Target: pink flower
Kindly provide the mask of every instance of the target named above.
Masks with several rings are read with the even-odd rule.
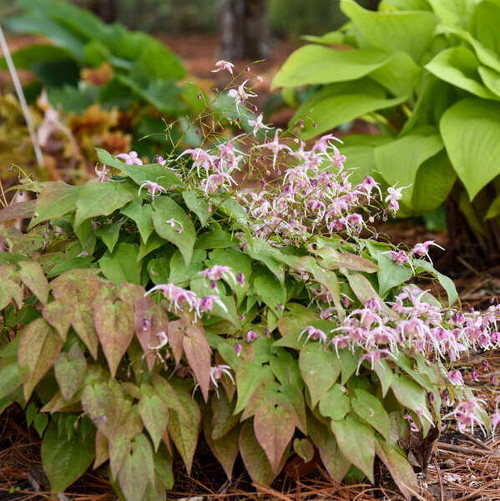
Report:
[[[307,336],[304,344],[308,342],[310,339],[315,340],[319,340],[319,342],[325,344],[329,342],[329,338],[323,331],[312,326],[306,326],[302,331],[298,337],[298,341],[307,331]]]
[[[399,201],[402,197],[402,190],[408,187],[395,188],[397,187],[389,187],[387,190],[388,195],[386,196],[385,201],[389,203],[388,210],[393,213],[394,217],[399,208]]]
[[[162,292],[164,296],[176,310],[181,310],[184,303],[192,310],[197,304],[198,299],[195,293],[191,291],[183,289],[173,284],[161,284],[155,286],[145,294],[149,294],[158,290]]]
[[[230,278],[234,284],[236,282],[236,278],[235,278],[231,268],[227,266],[221,265],[217,265],[206,269],[198,273],[210,280],[216,282],[223,278]]]
[[[143,164],[142,160],[138,157],[138,155],[136,151],[131,151],[128,153],[122,153],[115,156],[118,158],[124,160],[125,164],[130,165],[143,165]]]
[[[141,184],[139,190],[138,195],[140,195],[141,191],[144,187],[146,187],[149,194],[151,194],[152,198],[154,199],[154,198],[157,194],[166,193],[167,191],[165,188],[158,184],[152,181],[145,181],[145,182]]]
[[[219,71],[227,70],[233,76],[233,72],[234,64],[223,60],[221,60],[215,63],[216,69],[211,71],[213,72],[221,72]]]
[[[233,347],[235,352],[237,356],[240,356],[242,351],[242,345],[239,343],[235,343]]]
[[[422,243],[417,243],[413,248],[410,254],[414,254],[418,256],[421,256],[428,255],[429,247],[432,245],[437,247],[441,249],[441,250],[445,250],[444,248],[437,244],[436,244],[434,240],[429,240]]]
[[[409,262],[409,258],[408,257],[403,250],[398,250],[400,251],[388,251],[393,259],[394,263],[398,265],[402,265],[407,262]]]
[[[246,338],[245,338],[247,343],[250,343],[257,339],[258,337],[257,333],[253,330],[249,330],[246,334]]]
[[[198,176],[200,175],[200,167],[204,169],[207,174],[210,168],[213,168],[216,157],[208,153],[201,148],[195,148],[193,149],[187,149],[177,157],[177,159],[187,154],[190,155],[193,161],[193,169],[196,168]]]
[[[242,84],[238,86],[238,89],[231,89],[228,91],[228,95],[235,100],[237,110],[239,113],[239,104],[246,102],[248,98],[257,96],[254,93],[245,91],[245,85],[249,80],[245,80]]]
[[[233,377],[230,372],[232,368],[228,365],[218,365],[210,368],[210,378],[212,381],[215,387],[218,387],[217,381],[221,379],[221,377],[225,374],[231,380],[234,385],[235,383]]]
[[[459,370],[449,371],[447,378],[450,383],[456,386],[462,386],[464,383],[463,377]]]
[[[107,168],[107,166],[103,165],[101,170],[98,169],[96,165],[95,170],[95,172],[100,183],[101,182],[106,182],[110,181],[109,172]]]
[[[155,346],[147,346],[152,350],[158,350],[162,348],[168,344],[168,338],[165,332],[162,331],[156,334],[159,340],[159,344]]]
[[[207,312],[211,312],[213,308],[214,303],[218,305],[227,313],[227,309],[225,305],[221,300],[219,296],[213,295],[209,295],[198,300],[195,307],[199,313]]]
[[[270,149],[273,155],[273,169],[275,169],[277,158],[277,156],[281,150],[286,150],[290,152],[293,151],[286,145],[279,143],[279,135],[280,129],[277,129],[274,136],[273,141],[269,142],[259,145],[255,146],[255,148],[263,148]]]
[[[182,223],[172,218],[170,219],[165,221],[165,223],[169,224],[172,229],[176,232],[181,233],[183,233],[184,229]]]
[[[255,136],[257,132],[261,129],[271,129],[271,127],[266,126],[263,122],[263,115],[262,113],[254,120],[248,120],[248,124],[253,127],[253,135]]]

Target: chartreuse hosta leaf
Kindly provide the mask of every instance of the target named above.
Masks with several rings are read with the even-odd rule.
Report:
[[[447,110],[440,121],[440,129],[446,149],[453,165],[471,200],[475,198],[479,191],[483,188],[500,173],[500,165],[498,161],[500,154],[500,103],[472,98],[467,98],[457,103]],[[468,127],[462,127],[466,121]]]

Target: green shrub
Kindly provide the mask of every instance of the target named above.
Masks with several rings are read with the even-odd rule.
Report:
[[[42,461],[54,492],[63,491],[89,468],[109,463],[109,476],[120,496],[127,500],[162,499],[174,483],[173,462],[181,459],[189,473],[201,434],[229,477],[239,453],[254,483],[269,484],[294,454],[309,462],[317,451],[327,472],[337,483],[357,468],[373,483],[375,456],[384,463],[407,500],[418,487],[405,450],[423,437],[436,438],[441,428],[442,398],[462,428],[490,430],[490,421],[476,392],[464,385],[458,357],[469,350],[494,348],[500,343],[495,327],[499,309],[493,305],[484,315],[452,308],[458,297],[452,282],[437,272],[426,258],[432,241],[417,245],[409,252],[367,236],[374,218],[395,212],[403,190],[391,187],[385,197],[372,177],[353,185],[332,136],[323,136],[310,150],[275,131],[267,132],[260,118],[250,123],[261,142],[246,134],[208,149],[191,149],[156,164],[144,165],[134,154],[122,155],[123,162],[101,149],[98,154],[103,166],[98,178],[81,185],[27,182],[24,187],[38,193],[36,201],[0,210],[0,221],[33,213],[27,233],[6,226],[1,231],[0,276],[1,345],[0,358],[0,410],[16,403],[26,409],[27,420],[42,437]],[[447,292],[447,308],[428,292],[409,283],[412,278],[435,277]],[[262,190],[239,189],[234,178],[242,172],[267,170]],[[251,94],[243,85],[230,94],[241,109]]]
[[[496,28],[500,23],[500,3],[496,0],[446,2],[430,0],[384,0],[377,12],[366,11],[352,0],[342,0],[341,9],[351,20],[337,31],[318,37],[306,37],[312,42],[293,53],[275,78],[273,87],[284,87],[288,98],[293,101],[293,88],[309,86],[308,98],[301,103],[291,123],[303,122],[302,138],[310,138],[359,117],[377,121],[382,131],[381,137],[356,136],[346,142],[347,165],[359,167],[361,175],[371,172],[390,185],[408,186],[402,200],[405,214],[420,214],[435,210],[449,197],[454,198],[480,242],[492,237],[490,222],[497,225],[500,203],[498,188],[500,133],[500,44]]]

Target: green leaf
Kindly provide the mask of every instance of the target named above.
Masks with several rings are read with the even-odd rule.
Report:
[[[500,72],[496,71],[481,65],[478,69],[478,72],[483,82],[488,89],[498,98],[500,97]]]
[[[37,384],[53,365],[59,354],[63,344],[62,340],[53,327],[42,318],[38,318],[23,329],[18,350],[18,360],[21,367],[26,366],[28,371],[24,383],[24,398],[28,400]]]
[[[62,394],[65,400],[69,400],[73,397],[80,387],[85,377],[87,367],[87,363],[85,357],[77,343],[75,343],[68,352],[61,352],[54,365],[55,376]]]
[[[42,304],[46,304],[48,300],[49,290],[49,285],[41,266],[37,261],[24,261],[17,264],[20,266],[19,276],[24,284],[35,294]]]
[[[146,243],[153,230],[152,212],[154,211],[149,203],[142,204],[141,198],[137,197],[128,205],[123,208],[120,212],[134,221],[141,236],[142,242]]]
[[[493,201],[489,207],[485,217],[486,221],[488,219],[496,218],[500,213],[500,196],[497,196]]]
[[[193,278],[199,276],[199,272],[205,269],[203,262],[206,258],[206,251],[195,249],[192,258],[187,266],[179,250],[175,252],[170,259],[169,266],[169,274],[168,279],[160,283],[166,283],[167,281],[182,287],[186,286]]]
[[[378,398],[364,390],[358,388],[354,390],[354,398],[351,399],[351,404],[355,413],[366,422],[372,426],[385,438],[389,441],[390,435],[390,423],[389,416],[385,410],[383,404]]]
[[[42,441],[41,451],[43,467],[49,479],[52,492],[62,492],[82,475],[92,463],[95,454],[94,445],[94,440],[88,437],[84,437],[81,431],[81,425],[77,432],[73,433],[70,438],[65,434],[58,434],[56,423],[53,421],[47,430]]]
[[[284,305],[286,301],[286,290],[285,286],[281,284],[275,276],[265,268],[261,267],[254,273],[253,282],[253,288],[259,300],[271,307],[276,308],[280,305]]]
[[[202,226],[205,226],[207,222],[211,215],[210,207],[208,203],[201,194],[196,191],[192,189],[187,189],[182,192],[182,196],[186,205],[188,209],[195,213],[199,220]]]
[[[248,402],[255,391],[261,384],[274,381],[274,377],[269,366],[246,361],[246,362],[240,364],[236,371],[236,383],[238,395],[236,407],[233,413],[237,414],[247,407]]]
[[[104,150],[97,148],[96,150],[99,159],[103,164],[117,169],[126,174],[139,186],[148,181],[154,182],[167,189],[171,189],[177,187],[183,187],[184,183],[178,178],[174,171],[157,163],[145,165],[128,165],[123,162]]]
[[[266,455],[256,438],[251,421],[248,420],[243,423],[240,433],[239,442],[240,453],[246,468],[252,479],[255,483],[263,485],[269,485],[276,476]]]
[[[377,169],[381,174],[389,185],[396,185],[404,187],[402,202],[406,205],[411,207],[413,189],[418,170],[423,163],[443,149],[443,144],[439,135],[435,134],[418,135],[414,133],[395,140],[390,143],[380,146],[375,149],[375,160]]]
[[[349,414],[345,419],[337,421],[331,421],[331,428],[335,436],[339,448],[347,459],[360,469],[370,480],[373,484],[374,479],[373,474],[373,465],[375,453],[375,437],[372,429],[368,426],[362,423]]]
[[[424,420],[423,415],[426,415],[428,420],[432,420],[432,417],[427,409],[426,390],[407,376],[395,376],[391,384],[391,388],[400,404],[418,414],[422,421]]]
[[[437,271],[428,261],[421,259],[414,259],[413,263],[416,270],[422,269],[428,272],[438,279],[439,282],[446,292],[448,297],[448,301],[450,308],[458,299],[458,294],[453,280]]]
[[[412,499],[415,492],[418,492],[418,483],[413,468],[406,458],[399,449],[390,444],[386,441],[382,440],[377,437],[376,444],[376,453],[388,469],[401,492],[408,501]]]
[[[71,53],[62,48],[52,45],[32,43],[31,44],[21,48],[12,54],[12,59],[16,68],[23,69],[32,69],[33,66],[48,62],[65,60],[71,58]],[[8,70],[8,68],[4,57],[0,59],[0,68],[4,70]]]
[[[500,173],[500,165],[498,161],[500,154],[500,103],[473,98],[469,98],[458,102],[446,111],[440,122],[440,129],[444,143],[453,166],[464,185],[471,200],[475,198],[479,191],[484,187]],[[467,127],[462,126],[467,122]]]
[[[350,400],[344,392],[339,384],[336,384],[330,388],[326,394],[319,400],[319,411],[324,417],[328,417],[332,419],[337,420],[344,418],[350,410]]]
[[[96,236],[101,238],[110,253],[112,253],[116,244],[117,244],[119,238],[121,226],[122,226],[124,221],[120,222],[114,222],[106,224],[101,225],[97,228],[96,232]]]
[[[156,197],[153,203],[153,221],[155,229],[159,236],[174,244],[180,251],[184,258],[186,264],[189,264],[193,253],[194,246],[196,239],[196,232],[192,222],[183,209],[167,196]]]
[[[164,435],[167,426],[168,418],[168,408],[164,402],[151,385],[143,384],[140,389],[141,395],[138,405],[139,414],[153,442],[155,451],[157,451]]]
[[[450,48],[439,53],[425,66],[426,69],[440,79],[484,99],[494,99],[497,97],[493,93],[480,83],[478,72],[479,62],[473,51],[463,46],[459,46]]]
[[[95,327],[106,359],[110,369],[111,377],[115,377],[116,372],[121,360],[134,336],[134,313],[127,304],[119,300],[113,301],[110,297],[99,301],[95,307]]]
[[[327,350],[324,346],[317,342],[310,342],[300,351],[299,360],[299,368],[311,396],[311,408],[314,408],[319,401],[325,396],[330,388],[334,385],[340,374],[342,366],[341,360],[331,351]]]
[[[82,186],[71,186],[61,181],[46,184],[42,190],[36,201],[35,215],[30,224],[30,228],[39,223],[50,219],[59,218],[76,209],[76,203]]]
[[[329,85],[315,94],[301,105],[292,119],[290,124],[296,124],[301,120],[305,121],[301,134],[302,138],[306,140],[366,114],[376,111],[396,106],[406,100],[406,96],[391,98],[386,97],[384,89],[373,81],[366,79],[356,81]]]
[[[119,209],[134,199],[136,195],[136,188],[128,182],[118,182],[112,181],[104,182],[100,182],[96,180],[92,180],[81,186],[76,203],[77,208],[75,217],[74,226],[75,231],[85,220],[95,217],[112,214],[115,210]]]
[[[309,439],[306,438],[302,439],[296,438],[293,442],[293,448],[297,455],[306,463],[308,463],[312,461],[314,457],[314,447]]]
[[[118,284],[125,282],[139,284],[141,279],[141,261],[137,262],[138,250],[138,246],[135,244],[121,242],[116,247],[112,255],[108,250],[98,262],[103,275],[108,279]]]
[[[393,52],[400,51],[407,52],[417,63],[431,42],[433,31],[437,24],[437,19],[431,12],[421,11],[393,11],[375,12],[364,9],[353,0],[341,0],[341,9],[351,20],[356,28],[367,41],[376,48]]]
[[[35,417],[33,421],[33,425],[38,434],[41,439],[47,427],[49,422],[49,418],[48,414],[44,413],[40,414],[37,414]]]
[[[4,366],[0,368],[0,400],[2,400],[10,395],[16,391],[23,382],[23,372],[20,366],[16,363],[12,363]]]
[[[367,49],[337,50],[317,45],[306,45],[292,53],[282,67],[272,82],[272,88],[283,87],[295,87],[308,84],[321,84],[356,80],[365,76],[388,62],[391,56],[381,50]]]

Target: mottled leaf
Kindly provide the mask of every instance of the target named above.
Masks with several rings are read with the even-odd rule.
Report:
[[[202,326],[190,324],[186,328],[184,337],[182,342],[185,355],[190,366],[193,371],[204,397],[205,401],[208,401],[208,395],[210,384],[211,350],[207,340]]]
[[[63,397],[67,400],[70,400],[79,389],[84,379],[87,367],[87,363],[85,357],[77,343],[75,343],[68,352],[61,352],[54,365],[55,376]]]
[[[157,451],[167,426],[168,416],[168,409],[164,401],[157,393],[151,385],[143,384],[140,389],[141,395],[138,405],[139,414],[147,430],[150,435],[156,452]]]
[[[20,265],[19,276],[24,284],[32,291],[42,304],[46,304],[48,300],[49,290],[49,285],[41,266],[37,261],[24,261],[17,264]]]
[[[44,306],[42,313],[44,319],[55,328],[63,341],[67,340],[66,339],[73,315],[73,308],[61,302],[56,300]]]

